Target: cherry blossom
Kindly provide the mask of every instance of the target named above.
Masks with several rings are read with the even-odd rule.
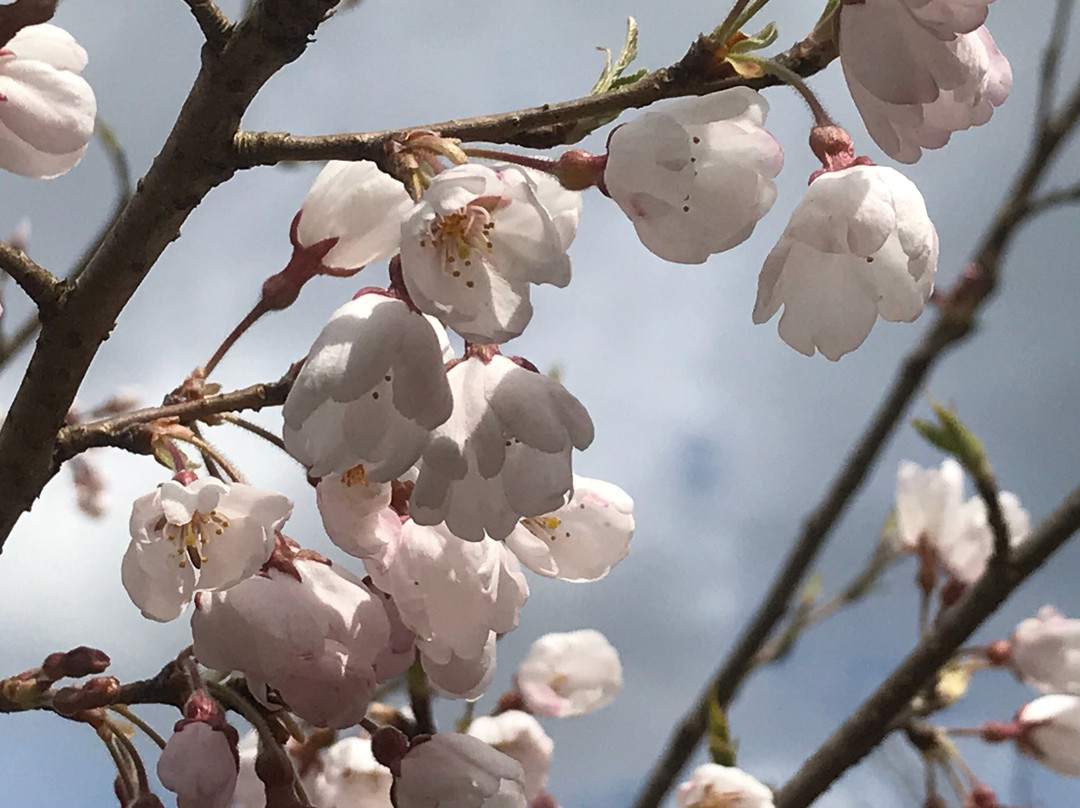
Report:
[[[401,518],[391,507],[392,487],[391,483],[371,483],[364,480],[359,467],[340,475],[333,474],[323,477],[316,487],[316,501],[327,534],[337,547],[358,558],[387,560],[393,553],[401,535]]]
[[[318,250],[322,253],[318,260],[326,268],[345,270],[356,269],[389,256],[398,250],[401,234],[401,220],[414,205],[403,185],[369,161],[343,161],[333,160],[328,162],[316,178],[303,202],[295,223],[296,250]]]
[[[404,282],[413,301],[423,311],[438,318],[468,341],[501,343],[519,335],[532,317],[529,284],[549,283],[563,288],[570,282],[570,261],[566,252],[576,230],[580,207],[580,193],[567,191],[549,177],[515,166],[490,167],[467,163],[438,173],[420,201],[401,223],[401,259]]]
[[[391,808],[390,791],[393,777],[389,769],[377,762],[372,752],[372,743],[369,737],[349,736],[337,741],[320,755],[320,770],[313,778],[307,789],[309,797],[318,808]]]
[[[517,625],[519,612],[528,596],[528,585],[513,554],[503,544],[489,539],[479,542],[465,542],[452,535],[444,526],[430,527],[419,525],[410,520],[401,525],[401,539],[392,562],[383,569],[378,564],[366,564],[376,586],[391,596],[405,626],[415,634],[421,662],[435,686],[451,695],[473,697],[479,684],[485,684],[494,662],[494,636],[510,631]]]
[[[279,569],[276,565],[224,592],[200,593],[192,620],[195,656],[203,665],[221,670],[242,670],[253,692],[258,694],[265,685],[273,688],[297,715],[317,726],[346,727],[362,719],[375,683],[403,671],[401,663],[383,670],[380,666],[390,642],[391,625],[381,598],[348,573],[324,563],[305,559],[301,555]]]
[[[400,776],[396,779],[395,794],[397,808],[437,808],[442,805],[457,808],[525,808],[527,803],[524,792],[522,767],[517,761],[474,737],[462,734],[440,733],[421,743],[414,745],[400,761]]]
[[[1018,711],[1016,721],[1019,729],[1014,738],[1019,751],[1040,761],[1044,766],[1064,775],[1080,776],[1080,697],[1073,695],[1053,694],[1041,697],[1027,704]]]
[[[1067,618],[1050,605],[1042,607],[1035,618],[1029,618],[1018,624],[1010,640],[1006,642],[1007,651],[1006,662],[1021,680],[1043,693],[1065,693],[1080,694],[1080,620]]]
[[[763,264],[752,321],[761,324],[771,319],[783,304],[785,310],[778,325],[781,338],[799,352],[811,357],[817,350],[834,362],[863,343],[879,315],[888,321],[912,322],[919,316],[932,291],[938,252],[937,233],[927,214],[923,199],[915,185],[894,169],[870,165],[855,165],[841,170],[821,172],[813,181],[796,207],[783,233]]]
[[[622,688],[622,668],[617,652],[600,632],[591,628],[572,632],[547,634],[535,641],[514,676],[514,683],[529,711],[540,715],[566,717],[581,715],[597,710],[611,702]]]
[[[896,503],[897,523],[901,546],[909,552],[929,553],[940,569],[959,583],[967,585],[976,581],[984,572],[993,550],[993,533],[987,518],[985,502],[978,495],[964,501],[962,468],[952,458],[944,460],[939,470],[924,469],[909,461],[903,461],[898,469]],[[1013,545],[1021,544],[1030,530],[1030,520],[1015,494],[1005,491],[999,493],[999,502]]]
[[[922,2],[915,0],[869,0],[842,4],[839,14],[840,61],[852,96],[872,138],[890,157],[909,164],[919,160],[922,148],[942,148],[953,132],[986,123],[1008,95],[1012,78],[1010,66],[981,22],[986,17],[986,3]]]
[[[371,290],[336,310],[312,347],[284,405],[284,441],[289,452],[308,468],[312,477],[344,473],[360,465],[366,481],[386,482],[402,474],[417,461],[433,430],[450,417],[452,403],[443,363],[443,346],[430,320],[411,310],[404,301]]]
[[[546,782],[548,768],[555,744],[533,716],[519,710],[508,710],[497,715],[477,717],[470,724],[468,734],[481,740],[520,763],[524,773],[524,788],[526,799],[531,803],[543,792]]]
[[[23,26],[0,51],[0,166],[17,174],[38,178],[55,177],[71,169],[83,156],[94,130],[96,102],[91,86],[79,75],[87,62],[87,53],[66,30],[50,24]]]
[[[226,808],[231,804],[238,777],[239,761],[237,748],[238,732],[226,722],[220,707],[201,690],[197,690],[186,702],[183,719],[176,723],[174,730],[160,756],[157,767],[158,777],[166,788],[177,794],[177,808]]]
[[[633,500],[619,487],[607,482],[574,475],[574,492],[566,505],[547,515],[525,518],[505,539],[507,545],[527,568],[541,575],[577,582],[596,581],[606,576],[610,569],[627,555],[634,528]]]
[[[410,515],[419,524],[434,525],[444,521],[452,534],[468,541],[480,541],[487,535],[498,540],[506,537],[516,526],[520,517],[550,513],[562,506],[572,486],[571,449],[585,449],[593,439],[593,425],[584,407],[556,381],[503,356],[473,352],[447,372],[454,402],[452,416],[438,428],[423,452],[419,473],[410,503]]]
[[[696,98],[679,99],[615,129],[609,140],[604,182],[608,193],[630,219],[645,247],[663,259],[681,263],[702,263],[711,255],[731,248],[748,239],[756,224],[770,209],[777,194],[772,180],[782,168],[783,154],[778,142],[763,127],[769,106],[763,96],[748,88],[738,87]]]
[[[282,495],[239,483],[227,484],[213,478],[187,480],[188,471],[134,501],[129,526],[132,538],[121,564],[122,582],[133,602],[147,618],[165,622],[177,618],[196,590],[225,590],[254,574],[270,556],[276,533],[292,512],[292,502]]]
[[[738,768],[709,763],[696,768],[689,779],[676,788],[676,802],[679,808],[713,808],[730,805],[740,808],[774,808],[772,791],[750,775]]]

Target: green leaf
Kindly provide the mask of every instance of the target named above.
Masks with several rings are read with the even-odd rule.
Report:
[[[588,95],[597,95],[608,91],[613,87],[636,57],[637,53],[638,30],[636,21],[632,16],[627,18],[627,30],[625,39],[619,54],[614,63],[612,63],[610,50],[606,48],[599,48],[606,53],[605,66],[600,76],[590,91]]]
[[[938,422],[922,419],[913,419],[912,425],[921,436],[936,447],[955,457],[972,476],[979,478],[984,477],[990,473],[990,467],[983,445],[977,436],[959,419],[954,410],[934,402],[932,406]]]
[[[756,34],[741,40],[731,45],[728,51],[733,54],[747,53],[763,49],[768,47],[776,41],[778,35],[778,31],[775,23],[770,22]]]
[[[719,704],[713,694],[710,698],[708,713],[707,739],[710,758],[715,763],[726,766],[735,766],[738,746],[738,741],[730,738],[730,729],[726,712]]]

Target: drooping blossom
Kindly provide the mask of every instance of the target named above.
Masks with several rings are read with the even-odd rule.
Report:
[[[1024,620],[1018,624],[1006,646],[1007,650],[1004,661],[1022,681],[1044,693],[1063,693],[1080,694],[1080,620],[1067,618],[1050,605],[1041,608],[1036,617]]]
[[[402,300],[374,291],[362,294],[337,310],[319,335],[286,400],[283,411],[285,444],[291,454],[307,467],[312,477],[343,473],[362,465],[365,480],[385,483],[405,472],[418,458],[430,439],[431,431],[450,417],[452,403],[443,363],[443,349],[432,321],[413,311]]]
[[[749,774],[738,768],[709,763],[696,768],[689,779],[676,788],[676,801],[679,808],[717,808],[729,806],[733,808],[774,808],[772,791]]]
[[[993,533],[987,518],[985,502],[978,496],[963,500],[963,471],[956,461],[950,458],[942,462],[940,469],[923,469],[908,460],[900,464],[897,477],[896,508],[898,532],[901,546],[909,552],[928,554],[939,569],[961,584],[971,584],[982,575],[993,552]],[[1015,494],[1004,491],[999,493],[999,503],[1014,546],[1022,542],[1030,529],[1030,520]]]
[[[184,718],[178,721],[159,758],[156,772],[163,785],[177,795],[177,808],[227,808],[231,803],[236,786],[239,768],[239,758],[237,748],[238,732],[226,722],[220,707],[201,690],[196,690],[185,704]]]
[[[376,563],[365,562],[376,586],[391,596],[405,626],[414,633],[421,663],[435,687],[448,695],[473,698],[485,687],[494,663],[494,638],[516,627],[520,610],[528,596],[528,585],[513,554],[502,543],[487,539],[480,542],[465,542],[450,533],[444,526],[431,527],[419,525],[411,520],[402,524],[400,541],[392,562],[384,567]]]
[[[396,778],[395,793],[398,808],[436,808],[451,806],[455,808],[526,808],[522,767],[517,761],[472,736],[452,733],[438,733],[428,740],[414,745],[400,761],[400,776]]]
[[[378,559],[381,564],[388,561],[401,537],[401,518],[391,506],[393,492],[391,483],[373,483],[364,479],[358,468],[341,474],[331,474],[322,478],[316,487],[316,501],[327,535],[336,546],[353,556],[363,559]]]
[[[581,715],[597,710],[611,702],[622,689],[622,668],[617,652],[601,633],[591,628],[565,633],[549,633],[535,641],[514,675],[514,683],[528,711],[540,715],[566,717]]]
[[[756,224],[770,209],[777,194],[772,180],[782,168],[783,153],[779,144],[763,127],[769,106],[763,96],[749,88],[739,87],[695,98],[682,99],[652,110],[615,129],[609,139],[604,181],[607,192],[631,220],[643,244],[659,257],[678,263],[702,263],[711,255],[731,248],[748,239]]]
[[[400,659],[389,655],[391,626],[382,600],[353,576],[327,563],[305,559],[302,554],[283,564],[269,565],[265,571],[224,592],[200,593],[192,620],[195,655],[199,662],[214,669],[243,671],[254,694],[260,694],[267,687],[273,687],[295,714],[317,726],[340,728],[354,724],[363,718],[374,684],[403,671]]]
[[[919,160],[922,148],[943,148],[953,132],[986,123],[1008,95],[1012,79],[1010,65],[981,21],[986,15],[986,3],[904,0],[861,0],[857,3],[842,3],[839,12],[839,49],[843,72],[854,101],[872,138],[890,157],[909,164]]]
[[[889,321],[911,322],[919,316],[932,291],[938,252],[937,234],[917,187],[893,168],[856,164],[844,169],[819,172],[793,212],[785,230],[763,264],[752,321],[763,324],[785,307],[778,326],[781,338],[799,352],[811,357],[817,350],[834,362],[863,343],[879,315]]]
[[[566,251],[575,233],[580,210],[580,193],[565,190],[553,178],[515,166],[489,167],[471,163],[451,168],[435,176],[422,198],[404,220],[401,231],[401,259],[404,282],[413,301],[423,311],[438,318],[468,341],[499,344],[519,335],[532,317],[529,284],[549,283],[563,288],[570,282],[570,261]]]
[[[50,178],[65,173],[81,159],[93,134],[96,111],[96,101],[90,85],[79,75],[87,62],[87,53],[66,30],[47,23],[23,27],[0,51],[0,166],[14,173],[34,178]]]
[[[183,473],[134,501],[129,527],[132,538],[123,559],[121,570],[123,584],[131,599],[146,617],[163,622],[177,618],[196,590],[225,590],[254,574],[270,556],[277,532],[292,512],[292,503],[286,496],[239,483],[227,484],[213,478],[190,479]]]
[[[434,525],[444,521],[454,535],[469,541],[481,541],[487,535],[498,540],[506,537],[516,526],[520,517],[548,514],[562,506],[573,484],[571,450],[587,448],[593,437],[592,422],[583,406],[557,382],[504,356],[472,352],[447,372],[453,398],[453,414],[436,431],[424,450],[409,512],[417,524]]]
[[[492,716],[482,716],[473,720],[469,726],[468,733],[519,762],[524,772],[524,788],[526,799],[531,803],[543,792],[546,782],[548,769],[555,743],[531,714],[517,710],[509,710]]]
[[[1041,697],[1025,705],[1018,711],[1015,719],[1016,731],[1011,735],[1019,751],[1034,758],[1048,768],[1062,774],[1075,777],[1080,776],[1080,697],[1075,695],[1054,694]]]
[[[399,249],[401,234],[401,221],[413,204],[403,185],[380,169],[371,161],[345,161],[333,160],[328,162],[316,178],[303,202],[295,223],[295,250],[320,250],[319,264],[332,270],[353,270],[391,255]]]
[[[634,528],[633,502],[629,495],[616,485],[600,480],[574,475],[574,492],[567,504],[550,514],[526,518],[504,539],[507,545],[527,568],[541,575],[577,582],[595,581],[605,577],[609,570],[627,555]]]
[[[339,740],[320,754],[319,759],[320,768],[307,787],[308,795],[317,808],[392,808],[390,793],[393,777],[389,769],[377,762],[373,754],[371,741],[369,737],[349,736]]]

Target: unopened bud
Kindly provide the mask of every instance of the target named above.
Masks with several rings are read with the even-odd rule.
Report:
[[[390,769],[396,775],[400,774],[400,761],[410,749],[410,741],[404,733],[393,727],[383,727],[372,734],[372,752],[376,761]]]
[[[110,657],[102,651],[85,646],[80,646],[67,652],[55,652],[46,657],[41,666],[43,675],[51,681],[55,681],[64,678],[79,678],[104,672],[110,664]]]
[[[99,707],[103,707],[113,703],[120,689],[120,682],[115,677],[96,677],[79,686],[62,688],[53,695],[52,704],[54,710],[61,715],[72,717],[84,711]]]

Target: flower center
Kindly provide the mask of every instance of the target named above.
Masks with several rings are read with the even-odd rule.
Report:
[[[178,566],[184,568],[189,561],[196,570],[209,560],[202,550],[212,536],[221,536],[229,525],[229,521],[214,509],[205,514],[196,510],[188,523],[180,525],[167,525],[166,539],[175,543],[175,554],[178,558]]]
[[[366,472],[363,464],[358,464],[342,473],[340,479],[342,484],[348,487],[352,487],[355,483],[366,487],[370,487],[370,483],[366,480]]]
[[[459,263],[465,268],[472,267],[473,252],[490,253],[493,247],[490,235],[495,226],[493,212],[509,203],[497,195],[475,198],[470,204],[450,214],[435,217],[427,226],[427,237],[420,240],[421,247],[426,247],[429,239],[433,247],[442,252],[444,269],[454,277],[461,277],[462,269],[455,265]],[[471,280],[467,285],[472,286]]]

